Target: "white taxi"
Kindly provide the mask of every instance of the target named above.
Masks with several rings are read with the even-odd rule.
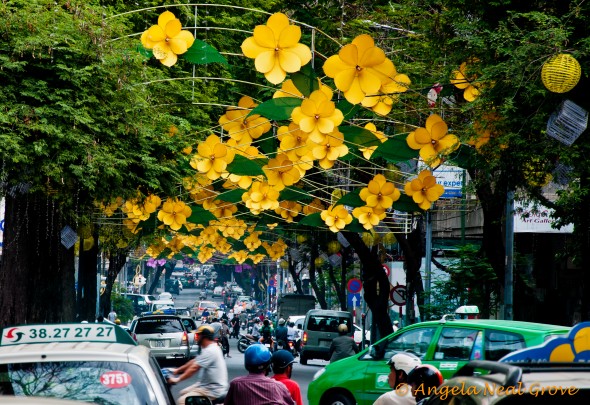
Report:
[[[115,325],[103,323],[28,325],[7,327],[2,330],[0,340],[0,395],[48,397],[94,403],[139,405],[144,404],[174,404],[174,400],[157,363],[146,347],[137,345],[125,330]]]

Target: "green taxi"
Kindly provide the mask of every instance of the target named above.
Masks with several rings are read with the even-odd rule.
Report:
[[[308,397],[309,405],[365,405],[372,404],[380,395],[392,389],[388,386],[389,369],[386,363],[394,353],[401,351],[411,352],[420,357],[423,363],[433,365],[439,369],[445,378],[449,378],[460,368],[471,360],[489,360],[496,361],[513,351],[540,344],[556,336],[568,333],[572,328],[561,326],[515,321],[493,320],[463,320],[442,318],[442,320],[419,323],[405,327],[373,344],[367,349],[353,356],[333,363],[318,371],[308,389]]]

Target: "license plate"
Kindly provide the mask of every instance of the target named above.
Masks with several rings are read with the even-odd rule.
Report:
[[[151,343],[151,347],[156,348],[160,348],[167,347],[166,341],[162,340],[152,340]]]
[[[264,345],[268,348],[272,347],[271,346],[271,345],[267,343],[267,344]]]
[[[331,341],[325,340],[320,340],[319,343],[320,347],[330,347],[331,345]]]

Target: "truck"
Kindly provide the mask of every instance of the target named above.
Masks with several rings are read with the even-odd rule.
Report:
[[[277,314],[278,319],[282,318],[286,320],[291,316],[304,315],[311,309],[315,309],[316,298],[312,295],[298,294],[285,294],[278,299]]]

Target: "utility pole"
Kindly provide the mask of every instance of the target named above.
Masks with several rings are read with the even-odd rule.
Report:
[[[513,259],[514,237],[514,191],[510,190],[507,194],[506,205],[506,214],[505,225],[506,239],[505,243],[506,247],[505,260],[505,274],[504,297],[504,320],[513,320]]]

